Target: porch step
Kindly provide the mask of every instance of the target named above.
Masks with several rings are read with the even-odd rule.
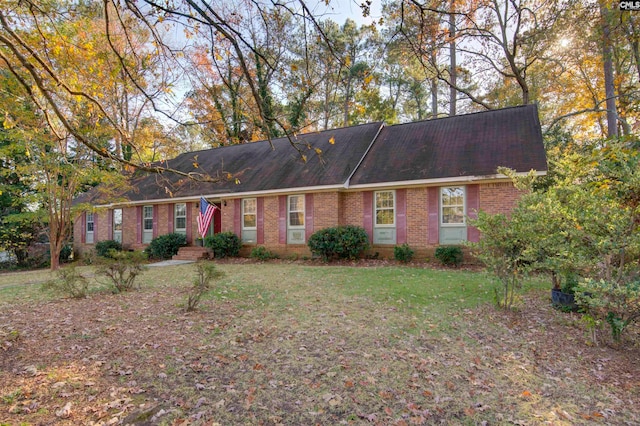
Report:
[[[203,259],[208,259],[213,257],[211,249],[205,247],[191,246],[186,246],[180,248],[178,253],[171,258],[174,260],[190,260],[195,261]]]

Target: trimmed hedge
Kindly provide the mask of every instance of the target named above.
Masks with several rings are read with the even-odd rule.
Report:
[[[241,246],[241,242],[239,237],[232,232],[227,232],[219,233],[212,236],[207,236],[204,241],[204,246],[212,249],[214,254],[214,258],[238,257]]]
[[[159,259],[169,259],[173,256],[178,253],[179,248],[187,245],[186,237],[184,234],[174,233],[162,235],[153,239],[145,251],[150,258]]]
[[[308,246],[313,254],[321,257],[325,261],[329,261],[333,259],[357,259],[369,246],[368,236],[364,228],[356,226],[348,225],[322,229],[309,237]]]

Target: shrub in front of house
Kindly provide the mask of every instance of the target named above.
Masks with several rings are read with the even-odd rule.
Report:
[[[169,259],[173,256],[178,253],[179,248],[187,245],[186,237],[184,234],[174,233],[170,233],[154,238],[146,249],[146,252],[150,258],[159,259]]]
[[[441,246],[436,248],[434,256],[440,261],[442,265],[447,266],[452,266],[457,267],[461,265],[463,261],[463,252],[460,246]]]
[[[205,247],[211,248],[214,254],[214,258],[238,257],[241,246],[241,242],[239,237],[232,232],[225,232],[206,237],[204,241]]]
[[[199,262],[195,264],[196,273],[196,277],[191,288],[188,290],[186,304],[186,311],[191,312],[196,310],[198,305],[203,297],[211,288],[211,282],[224,276],[224,273],[216,269],[215,264],[208,262]]]
[[[308,245],[311,251],[314,255],[319,256],[325,261],[329,261],[333,259],[357,259],[369,246],[368,236],[364,228],[356,226],[348,225],[322,229],[309,237]]]
[[[403,263],[410,263],[413,258],[414,254],[414,250],[411,249],[408,244],[402,244],[404,245],[394,247],[394,258],[399,261]]]
[[[68,244],[67,244],[62,247],[62,248],[60,252],[59,259],[60,263],[65,263],[69,262],[72,254],[72,246]]]
[[[112,250],[118,251],[122,251],[122,245],[118,241],[112,240],[105,240],[95,243],[95,249],[96,255],[102,257],[109,257],[109,251]]]
[[[42,285],[42,290],[47,291],[78,299],[86,297],[88,289],[88,280],[78,271],[74,265],[70,265],[56,271],[56,278],[49,280]]]
[[[274,253],[268,250],[266,247],[262,246],[257,246],[252,249],[250,254],[250,258],[257,259],[255,260],[265,261],[278,258],[277,254]]]
[[[145,262],[148,256],[143,252],[139,251],[129,252],[119,252],[115,250],[111,250],[106,257],[101,260],[96,270],[97,274],[107,277],[114,293],[120,293],[133,290],[140,287],[136,285],[136,278],[146,269]]]

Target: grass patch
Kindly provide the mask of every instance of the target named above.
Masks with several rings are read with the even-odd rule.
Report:
[[[91,277],[92,294],[81,300],[43,299],[43,303],[22,299],[29,291],[33,277],[13,282],[12,298],[2,302],[10,307],[0,314],[0,377],[0,422],[38,424],[65,421],[72,425],[105,422],[112,418],[126,424],[143,418],[156,425],[188,421],[192,424],[476,424],[541,423],[566,424],[602,421],[613,424],[638,423],[640,410],[635,402],[640,398],[636,354],[588,346],[577,314],[561,314],[550,307],[548,285],[540,280],[529,282],[520,311],[506,312],[493,309],[493,281],[480,272],[394,267],[313,266],[279,263],[247,264],[222,263],[216,267],[226,274],[203,299],[197,311],[185,313],[181,303],[195,275],[193,265],[151,268],[140,276],[141,290],[114,296]],[[61,410],[68,401],[74,401],[68,413]]]

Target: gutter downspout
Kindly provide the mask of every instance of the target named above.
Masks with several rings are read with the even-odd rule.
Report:
[[[356,172],[365,158],[368,154],[373,145],[377,139],[381,132],[384,127],[384,122],[383,122],[369,145],[361,158],[357,164],[344,183],[343,186],[346,189],[348,189],[350,185],[350,180]]]

